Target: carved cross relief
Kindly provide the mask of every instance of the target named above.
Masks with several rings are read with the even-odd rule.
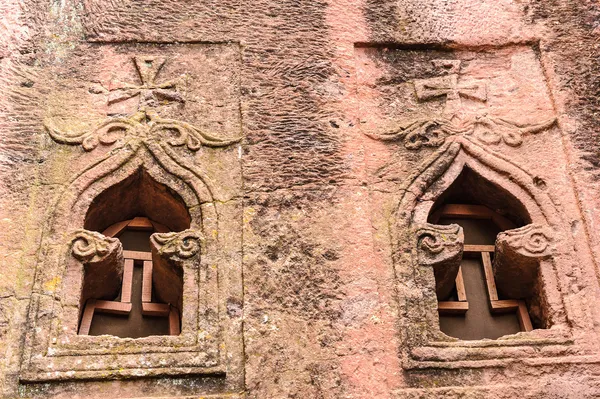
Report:
[[[167,61],[166,57],[136,56],[132,58],[142,85],[134,85],[128,84],[111,90],[107,102],[109,107],[138,96],[137,111],[131,115],[121,116],[119,112],[109,111],[109,117],[89,130],[82,132],[74,132],[64,131],[56,126],[53,120],[46,120],[44,125],[49,135],[58,143],[74,145],[80,144],[85,151],[92,151],[101,144],[107,146],[116,145],[122,148],[126,143],[137,149],[139,145],[154,142],[175,147],[186,147],[191,151],[198,151],[202,146],[211,147],[225,147],[240,141],[241,137],[230,139],[222,138],[207,132],[191,124],[178,120],[164,118],[159,115],[157,106],[174,102],[184,104],[186,100],[178,93],[177,86],[183,81],[183,77],[161,83],[156,82],[157,76]]]
[[[155,107],[162,103],[174,102],[185,103],[185,99],[178,93],[177,86],[183,82],[184,77],[166,81],[161,83],[156,82],[157,76],[166,62],[166,57],[140,56],[133,57],[133,60],[142,85],[126,84],[121,87],[111,88],[107,103],[109,106],[129,99],[133,97],[139,97],[138,110],[142,109]]]
[[[556,122],[556,118],[542,120],[538,123],[519,123],[508,119],[502,115],[494,115],[492,110],[467,111],[463,99],[469,99],[478,103],[487,104],[490,94],[486,79],[470,80],[461,76],[461,60],[453,59],[436,59],[431,61],[434,70],[438,71],[440,76],[424,79],[416,79],[411,82],[417,100],[422,103],[429,102],[444,98],[445,104],[442,112],[437,115],[429,115],[400,123],[398,128],[381,134],[365,133],[371,138],[384,141],[402,141],[407,149],[416,150],[426,147],[439,147],[445,142],[447,138],[461,136],[471,136],[484,145],[494,145],[502,143],[516,148],[522,144],[524,136],[541,132],[550,128]]]
[[[483,82],[461,82],[459,76],[461,60],[433,60],[432,62],[437,69],[449,74],[428,79],[415,80],[414,83],[416,94],[419,100],[427,101],[439,97],[446,97],[446,101],[444,115],[450,119],[462,113],[463,109],[461,97],[465,97],[482,102],[487,101],[487,85]]]

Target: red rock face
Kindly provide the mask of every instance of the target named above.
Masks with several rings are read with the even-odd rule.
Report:
[[[324,2],[266,1],[121,1],[91,0],[79,3],[8,2],[0,7],[0,390],[5,398],[145,398],[407,398],[472,397],[599,398],[599,279],[598,100],[597,65],[598,5],[583,1],[386,1],[357,0]],[[179,334],[131,338],[77,334],[86,300],[114,301],[123,279],[123,250],[105,229],[136,217],[146,217],[161,225],[152,244],[152,284],[162,295],[160,302],[181,312]],[[517,309],[530,315],[532,329],[494,339],[460,340],[440,331],[437,300],[464,305],[455,290],[461,258],[475,251],[459,226],[439,226],[440,215],[457,204],[480,206],[500,230],[485,273],[497,286],[497,299],[487,285],[490,311]]]

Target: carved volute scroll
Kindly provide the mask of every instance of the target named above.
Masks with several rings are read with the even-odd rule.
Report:
[[[84,286],[83,291],[84,295],[81,299],[81,303],[85,303],[88,298],[111,298],[118,294],[121,284],[123,272],[123,254],[121,242],[115,238],[107,237],[100,233],[81,229],[74,232],[71,242],[71,252],[73,257],[83,263],[85,270]]]
[[[74,257],[84,263],[89,264],[98,263],[104,261],[120,252],[122,248],[120,243],[117,239],[105,236],[98,232],[81,229],[74,232],[74,237],[71,241],[71,249]]]
[[[531,292],[540,260],[550,258],[553,253],[554,232],[548,227],[537,224],[530,224],[519,228],[505,231],[499,234],[496,240],[496,253],[493,265],[495,279],[498,290],[508,296],[515,298],[521,298],[527,296]]]
[[[436,293],[439,298],[443,298],[449,295],[453,288],[463,254],[464,237],[462,228],[456,224],[448,225],[438,225],[427,223],[417,227],[415,231],[418,255],[418,262],[420,266],[433,267],[436,283]]]
[[[196,230],[189,229],[181,232],[156,233],[151,236],[151,242],[153,250],[156,254],[175,262],[180,262],[192,258],[200,252],[201,248],[201,244],[204,239],[202,233]]]
[[[199,263],[198,259],[201,253],[203,237],[202,232],[195,230],[190,229],[180,232],[158,233],[152,234],[150,241],[152,253],[154,278],[162,283],[155,285],[156,292],[165,301],[176,305],[181,309],[184,304],[182,304],[181,291],[176,288],[183,285],[183,277],[184,269],[195,269]]]

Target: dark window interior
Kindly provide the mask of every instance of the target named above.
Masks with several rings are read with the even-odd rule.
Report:
[[[191,217],[184,202],[180,196],[168,187],[154,180],[148,172],[141,168],[130,176],[102,192],[93,200],[87,213],[84,228],[88,230],[97,231],[120,240],[124,251],[125,265],[133,263],[133,267],[121,275],[121,267],[112,267],[108,279],[106,275],[106,268],[86,268],[81,296],[81,313],[79,333],[93,335],[111,335],[122,337],[138,338],[154,335],[179,335],[183,292],[183,276],[180,271],[174,271],[175,278],[166,279],[151,261],[150,236],[156,232],[182,231],[190,227]],[[123,281],[127,274],[127,289],[131,288],[131,300],[122,300],[122,296],[125,284],[121,285],[121,289],[116,296],[116,288],[109,290],[101,288],[109,281]],[[146,297],[148,297],[148,286],[152,289],[151,299],[142,297],[144,283],[147,288]],[[144,271],[147,266],[148,272],[144,278]],[[161,295],[169,297],[166,301]]]
[[[466,166],[453,183],[438,197],[429,214],[428,222],[435,224],[458,224],[463,228],[465,248],[458,277],[456,281],[460,285],[461,299],[456,288],[447,298],[440,298],[439,317],[441,331],[450,336],[466,340],[485,339],[496,339],[502,336],[524,331],[529,331],[533,328],[548,328],[547,322],[539,304],[544,302],[540,279],[530,282],[531,277],[525,278],[535,288],[527,295],[516,298],[507,298],[496,286],[494,273],[503,273],[493,269],[494,248],[497,235],[502,231],[514,229],[528,224],[532,222],[529,214],[521,202],[509,192],[489,181]],[[473,246],[484,246],[483,250]]]
[[[516,333],[521,331],[516,313],[500,314],[492,314],[490,307],[481,258],[475,256],[471,257],[463,256],[461,267],[469,305],[469,310],[463,315],[440,315],[440,329],[447,335],[465,340],[473,340],[485,338],[496,339],[502,336]],[[496,236],[500,231],[490,220],[472,219],[455,219],[441,218],[438,224],[459,224],[464,230],[465,244],[484,245],[494,245]]]
[[[169,335],[169,322],[168,317],[152,316],[142,315],[142,262],[136,261],[134,264],[131,297],[132,308],[128,315],[123,315],[95,312],[90,328],[89,335],[111,335],[122,337],[138,338],[155,335]],[[148,231],[137,231],[125,230],[118,238],[121,240],[124,250],[143,251],[150,252],[149,238],[152,232]],[[121,294],[115,299],[116,302],[121,300]],[[157,295],[153,292],[153,299]]]

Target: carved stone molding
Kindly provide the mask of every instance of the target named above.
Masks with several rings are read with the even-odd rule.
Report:
[[[424,266],[433,267],[434,273],[436,280],[436,293],[439,298],[443,298],[450,294],[454,286],[454,282],[459,269],[463,251],[464,239],[463,231],[461,227],[455,224],[449,225],[438,225],[426,223],[417,227],[415,231],[417,246],[417,258],[420,266]]]
[[[540,259],[548,259],[553,253],[554,233],[549,227],[536,224],[530,224],[520,228],[505,231],[499,234],[496,240],[496,251],[493,266],[496,283],[499,291],[512,298],[520,298],[525,297],[531,292]]]
[[[484,114],[469,117],[459,117],[451,119],[443,118],[420,119],[400,125],[397,129],[381,134],[365,133],[371,138],[383,141],[401,141],[407,149],[418,150],[424,147],[440,147],[449,137],[463,135],[472,136],[484,144],[489,145],[503,143],[516,148],[522,144],[524,135],[536,134],[550,128],[556,121],[555,117],[536,124],[521,124]]]
[[[459,135],[471,135],[483,143],[489,145],[503,142],[508,145],[514,147],[521,145],[525,134],[535,134],[547,129],[555,123],[557,119],[553,118],[532,124],[520,124],[506,119],[500,116],[488,115],[487,111],[475,113],[465,113],[463,107],[461,98],[468,98],[472,100],[484,103],[488,100],[488,91],[487,82],[476,81],[463,83],[460,78],[461,60],[431,60],[434,67],[443,73],[450,72],[449,74],[427,79],[417,79],[413,83],[417,97],[421,102],[433,100],[438,97],[446,97],[445,108],[440,116],[412,121],[397,130],[379,135],[371,135],[371,137],[387,140],[395,140],[402,139],[406,148],[417,150],[423,147],[438,147],[449,137]]]
[[[115,238],[107,237],[100,233],[81,229],[75,232],[74,237],[71,241],[71,252],[74,258],[83,263],[85,269],[83,294],[86,295],[81,297],[81,304],[85,303],[90,298],[114,298],[119,292],[121,285],[123,273],[123,254],[121,242]]]

